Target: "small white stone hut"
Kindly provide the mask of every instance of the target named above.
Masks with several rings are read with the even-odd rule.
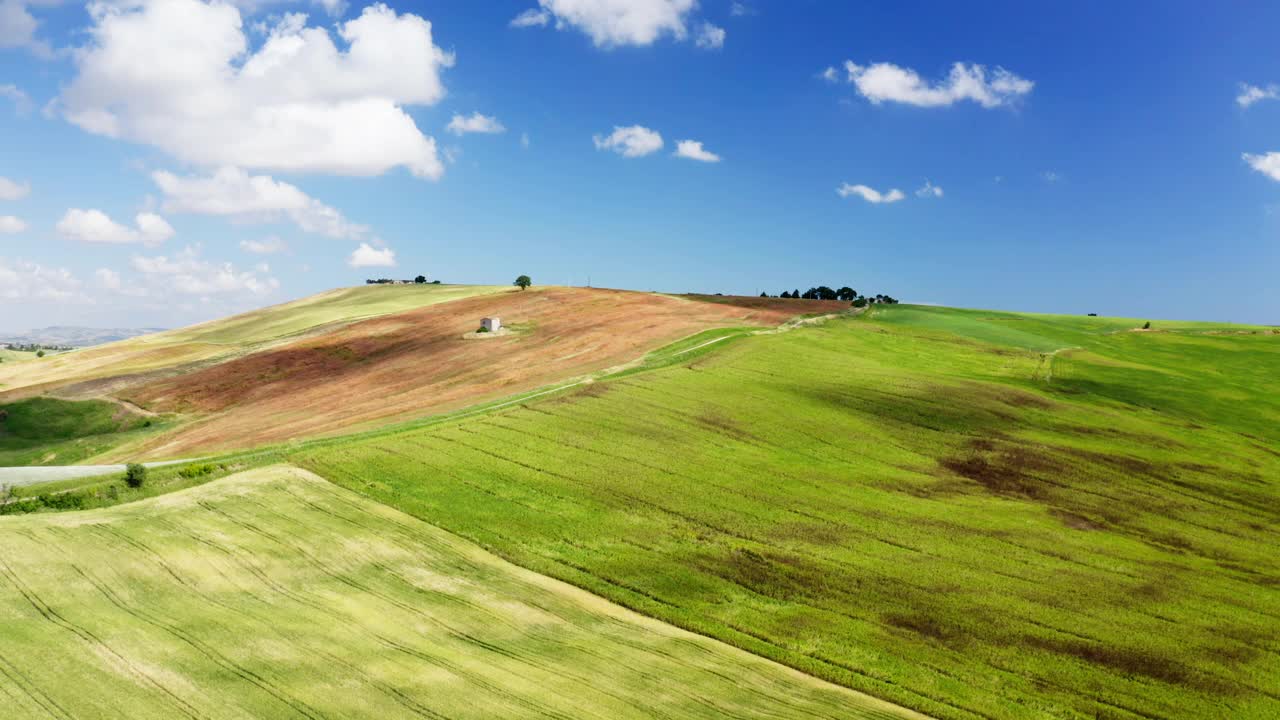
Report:
[[[481,320],[481,327],[490,332],[496,332],[502,327],[501,322],[499,317],[486,317]]]

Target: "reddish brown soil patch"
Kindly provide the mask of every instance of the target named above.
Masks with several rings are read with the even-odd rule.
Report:
[[[152,457],[246,447],[318,435],[335,434],[449,410],[524,391],[625,362],[689,334],[717,326],[751,324],[773,326],[823,303],[774,301],[745,307],[732,303],[706,303],[657,294],[580,288],[548,288],[535,291],[469,298],[360,322],[283,347],[245,356],[191,373],[142,385],[128,393],[131,400],[155,410],[210,416],[155,440],[147,450]],[[476,343],[461,338],[487,316],[498,316],[516,333]]]
[[[768,298],[748,296],[736,296],[687,294],[680,297],[703,302],[725,305],[774,313],[785,313],[789,316],[832,313],[848,311],[851,307],[850,302],[838,301]]]

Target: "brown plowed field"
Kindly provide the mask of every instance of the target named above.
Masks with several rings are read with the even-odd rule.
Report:
[[[153,411],[190,413],[200,419],[154,439],[142,449],[149,457],[172,457],[341,433],[450,410],[529,390],[632,360],[653,349],[708,328],[733,325],[777,325],[798,314],[844,311],[848,303],[744,298],[742,307],[728,297],[709,302],[648,293],[580,288],[545,288],[530,291],[468,298],[360,322],[285,346],[244,356],[185,375],[159,380],[130,389],[127,398]],[[513,334],[477,340],[462,339],[486,316],[500,316]]]

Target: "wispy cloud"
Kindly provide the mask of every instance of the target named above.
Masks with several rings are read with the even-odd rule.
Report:
[[[1280,99],[1280,86],[1273,84],[1263,87],[1255,86],[1245,83],[1240,83],[1240,92],[1236,99],[1237,104],[1242,108],[1247,108],[1256,103],[1265,100],[1271,100]]]
[[[846,182],[837,188],[836,192],[841,197],[846,197],[856,196],[872,204],[891,204],[905,199],[905,195],[900,189],[892,189],[883,193],[863,184],[850,184]]]

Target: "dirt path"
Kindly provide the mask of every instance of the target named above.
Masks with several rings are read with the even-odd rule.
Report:
[[[109,464],[105,465],[32,466],[0,467],[0,486],[17,487],[57,481],[98,476],[125,472],[125,464]],[[190,458],[166,461],[142,463],[149,468],[191,462]]]
[[[109,400],[126,409],[132,412],[145,417],[159,417],[160,414],[146,409],[124,399],[113,397],[104,397],[103,399]]]

